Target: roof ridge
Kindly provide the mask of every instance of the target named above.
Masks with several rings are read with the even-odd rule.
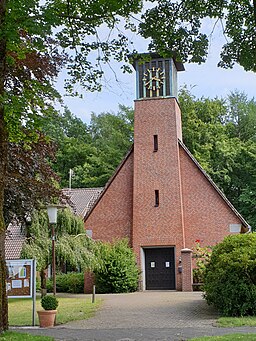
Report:
[[[102,187],[86,187],[74,188],[68,189],[70,188],[63,188],[62,191],[68,191],[83,190],[98,190],[104,188],[104,186],[100,186]]]

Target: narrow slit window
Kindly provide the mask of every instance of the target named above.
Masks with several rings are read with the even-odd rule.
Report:
[[[159,190],[155,190],[155,207],[158,207],[159,205]]]
[[[158,135],[154,135],[154,152],[158,151]]]

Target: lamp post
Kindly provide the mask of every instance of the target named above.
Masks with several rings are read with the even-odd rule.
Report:
[[[53,287],[53,294],[55,297],[56,293],[56,275],[55,256],[55,228],[54,224],[58,223],[57,222],[57,214],[58,208],[62,208],[64,206],[54,205],[49,205],[47,206],[47,210],[49,221],[49,223],[51,227],[52,241],[52,269]]]

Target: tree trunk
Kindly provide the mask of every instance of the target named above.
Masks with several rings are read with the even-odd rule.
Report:
[[[4,111],[2,106],[0,103],[0,156],[1,154],[0,161],[0,313],[1,311],[0,318],[0,333],[8,328],[8,308],[6,292],[6,275],[5,252],[5,233],[6,229],[5,227],[3,211],[4,201],[4,193],[6,173],[7,157],[7,136],[3,116]]]
[[[40,273],[41,285],[41,298],[47,294],[46,282],[47,280],[46,275],[46,271],[45,269],[41,269]]]
[[[6,228],[5,225],[3,212],[4,206],[4,192],[6,180],[7,160],[8,162],[7,153],[7,145],[8,137],[7,130],[5,122],[5,115],[4,100],[5,90],[6,68],[6,45],[5,28],[4,30],[5,22],[6,4],[6,0],[0,0],[0,30],[1,34],[0,39],[0,313],[0,333],[8,329],[8,308],[6,292],[6,275],[5,252],[5,232]]]

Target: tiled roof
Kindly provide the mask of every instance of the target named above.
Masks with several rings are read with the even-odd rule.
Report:
[[[21,225],[15,222],[12,222],[8,227],[6,231],[5,246],[5,255],[6,259],[19,259],[23,243],[24,243],[25,239],[25,234],[23,230],[22,232]]]
[[[69,205],[70,205],[73,210],[75,214],[83,218],[90,209],[92,207],[99,196],[103,190],[102,186],[97,188],[81,188],[67,189],[63,189],[63,192],[65,196],[69,197],[70,201]]]
[[[242,216],[235,208],[225,195],[219,188],[211,178],[205,171],[199,163],[194,157],[182,141],[178,140],[179,144],[202,173],[205,177],[211,184],[222,198],[235,214],[239,219],[244,226],[250,231],[251,229],[250,225],[247,222]]]

